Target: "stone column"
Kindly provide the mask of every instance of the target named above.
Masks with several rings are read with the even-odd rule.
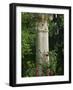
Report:
[[[37,76],[42,76],[43,74],[43,70],[41,69],[43,69],[42,65],[45,64],[49,64],[49,58],[48,54],[49,50],[49,45],[48,32],[48,21],[47,23],[48,20],[47,15],[43,14],[42,14],[38,16],[37,19],[37,25],[36,23],[37,31],[37,35],[36,48],[36,59],[37,67],[37,71],[36,72]]]

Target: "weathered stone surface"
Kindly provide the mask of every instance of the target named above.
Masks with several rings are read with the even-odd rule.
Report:
[[[39,16],[41,17],[37,17],[42,19],[38,20],[36,25],[37,29],[37,36],[36,49],[36,55],[37,69],[37,75],[39,76],[43,75],[42,66],[43,63],[48,63],[49,65],[49,58],[48,54],[49,50],[49,45],[48,32],[48,27],[47,16],[43,15]]]

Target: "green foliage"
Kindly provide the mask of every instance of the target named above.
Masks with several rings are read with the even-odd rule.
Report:
[[[49,58],[50,62],[49,60],[50,64],[49,67],[52,72],[53,70],[54,74],[56,74],[56,70],[57,62],[57,53],[53,50],[49,52],[49,56],[51,56]]]
[[[35,41],[36,37],[35,27],[35,23],[33,23],[34,19],[33,21],[32,18],[33,14],[27,13],[22,13],[22,36],[21,34],[22,38],[21,41],[22,39],[21,45],[22,43],[21,47],[22,45],[22,77],[26,76],[29,77],[27,76],[31,77],[29,76],[35,76],[35,71],[36,65],[35,61],[36,63],[35,56],[36,52],[35,54],[36,50],[35,52],[35,43],[36,39]]]
[[[51,59],[51,55],[52,55],[52,59],[56,60],[55,61],[54,64],[55,62],[55,68],[54,66],[55,70],[55,74],[58,75],[63,75],[64,73],[64,15],[58,15],[58,16],[55,21],[48,21],[50,22],[49,25],[49,47],[50,53],[51,51],[52,53],[50,56],[50,61],[53,61]],[[54,51],[53,53],[52,51]],[[55,56],[55,54],[56,54],[56,55]],[[54,56],[53,57],[53,55],[54,55]],[[52,67],[53,67],[53,66],[52,65]],[[53,70],[54,70],[54,69],[53,68]]]

